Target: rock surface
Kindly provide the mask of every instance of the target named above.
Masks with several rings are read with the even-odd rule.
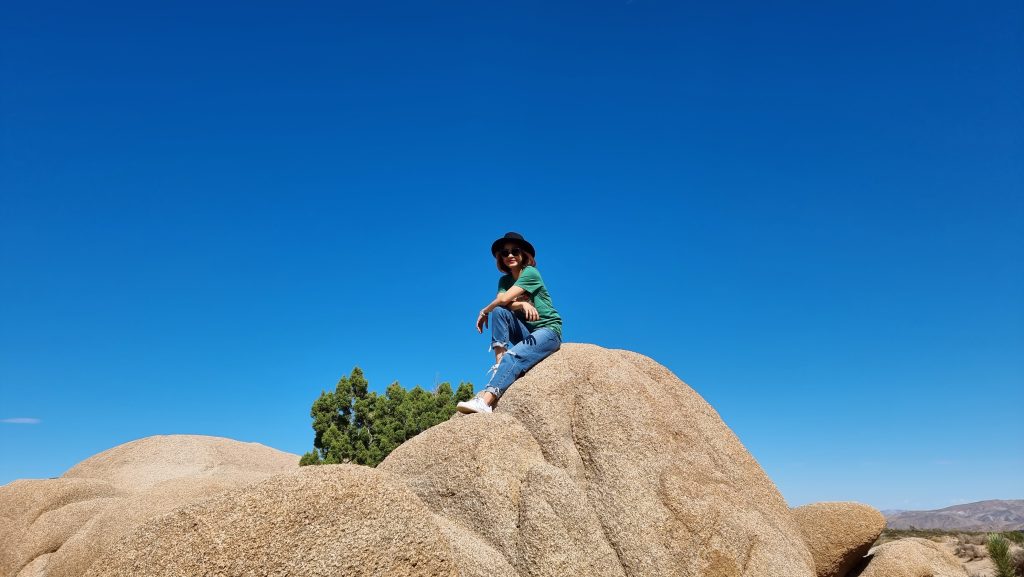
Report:
[[[818,577],[843,577],[862,559],[885,528],[886,520],[881,512],[867,505],[851,502],[822,502],[808,505],[793,509],[793,516],[813,557]]]
[[[492,550],[499,551],[518,575],[551,575],[814,576],[813,561],[778,490],[712,408],[700,396],[661,365],[637,353],[569,343],[510,387],[494,414],[468,415],[432,428],[394,451],[379,467],[406,479],[410,487],[434,513],[473,530]]]
[[[440,531],[429,512],[401,481],[373,468],[351,465],[306,467],[294,473],[281,475],[238,490],[225,492],[193,505],[181,508],[146,525],[98,559],[86,576],[146,576],[245,575],[364,576],[457,575],[447,538]]]
[[[959,560],[945,549],[941,544],[923,538],[905,538],[883,544],[874,549],[872,557],[866,568],[859,577],[968,577],[968,574]]]
[[[257,444],[205,436],[173,435],[146,438],[128,443],[98,454],[77,465],[58,479],[16,481],[0,488],[0,577],[26,577],[38,575],[53,577],[76,577],[84,573],[98,556],[147,521],[198,499],[298,468],[298,457]]]
[[[116,449],[76,466],[59,485],[64,493],[114,500],[119,506],[95,504],[102,514],[67,510],[65,526],[86,523],[76,531],[48,531],[10,566],[44,575],[124,576],[222,574],[381,575],[490,577],[601,576],[813,577],[813,559],[780,493],[714,410],[695,392],[659,364],[639,354],[568,343],[512,386],[494,413],[456,417],[421,434],[395,450],[377,469],[348,465],[296,470],[293,454],[255,472],[203,458],[201,466],[188,458],[200,449],[152,446],[141,453]],[[24,527],[42,505],[19,489],[19,521]],[[76,543],[79,557],[68,557],[63,550]],[[44,554],[64,538],[63,543],[48,559]]]

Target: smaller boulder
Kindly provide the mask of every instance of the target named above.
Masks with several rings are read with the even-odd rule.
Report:
[[[918,538],[906,538],[886,543],[875,548],[874,553],[866,568],[858,577],[918,577],[924,575],[935,577],[968,577],[968,573],[961,562],[940,544],[926,539]]]
[[[110,549],[91,566],[86,577],[188,576],[209,575],[278,575],[372,577],[383,575],[394,577],[453,577],[458,574],[453,562],[449,541],[420,500],[399,480],[379,470],[357,465],[327,465],[303,468],[291,474],[283,474],[176,509],[168,514],[150,521]]]
[[[78,464],[58,479],[19,480],[0,487],[0,577],[29,577],[44,574],[48,577],[80,577],[102,553],[147,521],[164,515],[184,505],[279,474],[297,470],[299,457],[257,444],[197,435],[168,435],[143,438],[106,450]]]
[[[843,577],[863,558],[885,527],[885,517],[877,510],[867,505],[853,502],[821,502],[792,509],[793,517],[814,559],[817,577]]]

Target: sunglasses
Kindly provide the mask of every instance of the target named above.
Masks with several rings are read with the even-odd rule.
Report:
[[[522,253],[521,249],[517,247],[511,248],[498,249],[498,255],[503,258],[512,255],[510,256],[520,257]]]

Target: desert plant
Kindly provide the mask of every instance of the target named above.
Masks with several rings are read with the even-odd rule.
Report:
[[[987,548],[994,567],[996,577],[1020,577],[1014,566],[1014,561],[1009,550],[1011,542],[1000,534],[992,534],[988,537]]]
[[[1002,533],[1002,535],[1011,541],[1019,545],[1024,546],[1024,531],[1017,530],[1019,531],[1010,531]]]
[[[919,529],[915,528],[905,529],[887,529],[882,532],[877,544],[909,537],[919,537],[935,541],[941,540],[946,537],[955,535],[955,533],[947,530],[931,529]]]
[[[966,535],[962,534],[957,534],[954,553],[957,557],[967,558],[969,559],[973,557],[970,544],[966,540]]]
[[[984,558],[988,556],[987,549],[982,545],[977,545],[969,543],[958,543],[955,548],[954,555],[969,561]]]

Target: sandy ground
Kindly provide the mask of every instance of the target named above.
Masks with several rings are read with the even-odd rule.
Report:
[[[986,557],[971,560],[964,557],[958,556],[970,577],[995,577],[995,568],[990,558]],[[940,542],[952,554],[956,557],[957,539],[953,537],[949,537]],[[1011,552],[1020,547],[1011,544]]]
[[[971,577],[994,577],[995,573],[994,567],[990,559],[986,558],[984,559],[979,559],[964,562],[964,566]]]

